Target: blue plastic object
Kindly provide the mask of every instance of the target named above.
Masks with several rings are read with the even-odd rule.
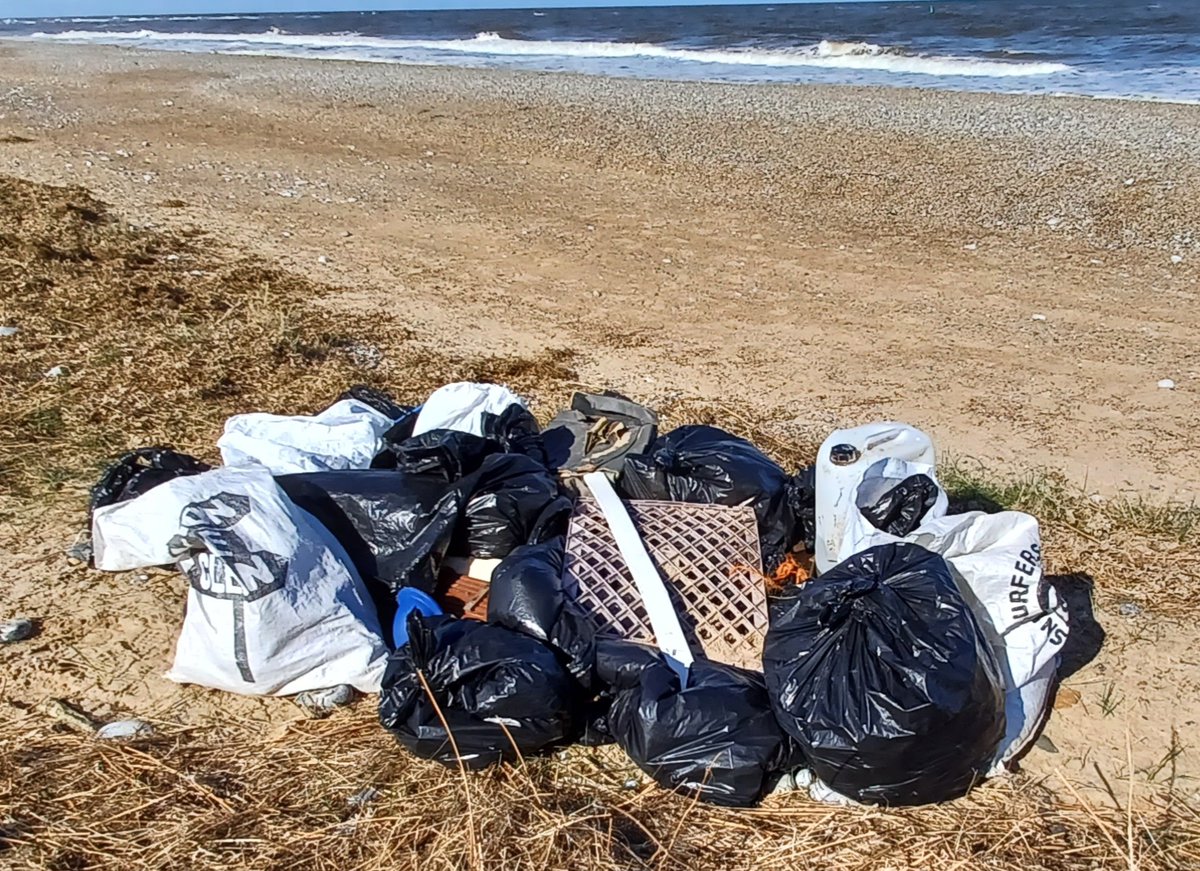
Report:
[[[420,590],[412,587],[403,587],[396,593],[396,600],[398,608],[393,622],[393,639],[396,649],[408,643],[407,618],[414,611],[428,617],[443,614],[442,610],[435,600],[427,594]]]

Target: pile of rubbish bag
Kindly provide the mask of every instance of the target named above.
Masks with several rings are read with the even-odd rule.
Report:
[[[576,744],[615,744],[658,785],[718,805],[750,807],[778,788],[804,783],[816,799],[896,806],[948,801],[1011,766],[1035,739],[1049,711],[1068,623],[1065,607],[1043,576],[1038,522],[1018,512],[950,514],[928,436],[904,424],[878,423],[832,433],[810,467],[788,473],[750,442],[713,426],[685,426],[660,434],[655,413],[617,394],[580,395],[543,429],[520,397],[501,385],[458,383],[437,390],[417,407],[402,406],[380,391],[357,386],[315,415],[240,414],[229,419],[217,444],[224,464],[216,467],[159,445],[118,457],[94,488],[90,504],[93,566],[106,572],[175,564],[187,582],[187,607],[168,679],[236,693],[283,696],[344,687],[379,695],[379,721],[409,752],[448,765],[481,768]],[[690,642],[671,594],[624,508],[633,500],[750,507],[757,525],[764,582],[782,563],[810,565],[771,594],[760,670],[710,660]],[[571,518],[581,497],[598,501],[654,624],[654,645],[600,631],[567,567]],[[446,578],[474,577],[486,593],[486,621],[451,606]]]

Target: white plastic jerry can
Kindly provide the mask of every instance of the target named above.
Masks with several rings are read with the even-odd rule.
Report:
[[[835,566],[845,532],[848,510],[858,511],[854,496],[867,470],[878,461],[893,458],[935,467],[935,451],[931,438],[920,430],[906,424],[894,422],[879,422],[848,429],[834,431],[821,446],[816,462],[815,479],[816,524],[815,531],[815,565],[820,574]]]

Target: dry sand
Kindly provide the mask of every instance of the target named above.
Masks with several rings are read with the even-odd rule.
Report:
[[[920,422],[947,451],[1007,468],[1050,466],[1104,496],[1130,491],[1189,501],[1200,493],[1200,439],[1196,439],[1200,354],[1194,338],[1200,270],[1200,113],[1192,107],[856,89],[716,86],[9,44],[0,55],[0,123],[35,142],[1,147],[0,170],[39,180],[82,184],[141,221],[204,226],[323,280],[346,285],[345,306],[407,310],[414,328],[439,333],[451,348],[576,347],[586,355],[585,380],[651,398],[677,393],[731,401],[772,419],[781,435],[817,438],[837,425],[890,417]]]
[[[203,232],[343,290],[325,304],[347,311],[399,315],[412,331],[454,353],[531,353],[547,347],[576,349],[580,383],[618,389],[649,403],[696,399],[740,410],[778,438],[814,445],[832,428],[882,418],[904,419],[931,431],[946,455],[977,460],[997,475],[1052,468],[1099,501],[1128,496],[1191,502],[1200,492],[1200,351],[1194,337],[1200,318],[1200,111],[1193,107],[889,90],[684,84],[0,43],[0,173],[51,183],[83,185],[138,224]],[[62,614],[79,637],[59,633],[29,656],[8,655],[2,692],[22,702],[70,693],[94,708],[202,723],[224,716],[274,723],[296,715],[285,705],[174,689],[158,677],[167,661],[181,600],[168,581],[124,587],[64,567],[62,506],[50,506],[54,535],[0,546],[0,619],[22,609]],[[1128,741],[1139,787],[1156,788],[1169,770],[1178,788],[1195,795],[1200,764],[1192,743],[1200,713],[1196,629],[1153,613],[1121,616],[1119,596],[1096,605],[1108,637],[1099,656],[1071,676],[1045,743],[1025,763],[1036,776],[1060,771],[1103,794],[1101,771],[1123,777]]]

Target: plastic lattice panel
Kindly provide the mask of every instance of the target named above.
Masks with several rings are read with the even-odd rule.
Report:
[[[693,651],[718,662],[761,670],[761,654],[768,623],[766,594],[761,573],[761,553],[755,515],[751,508],[655,501],[633,501],[624,503],[648,551],[661,572]],[[579,602],[593,616],[602,634],[653,643],[654,637],[639,592],[601,510],[593,499],[583,498],[578,502],[570,524],[566,547],[566,576],[579,584]]]

